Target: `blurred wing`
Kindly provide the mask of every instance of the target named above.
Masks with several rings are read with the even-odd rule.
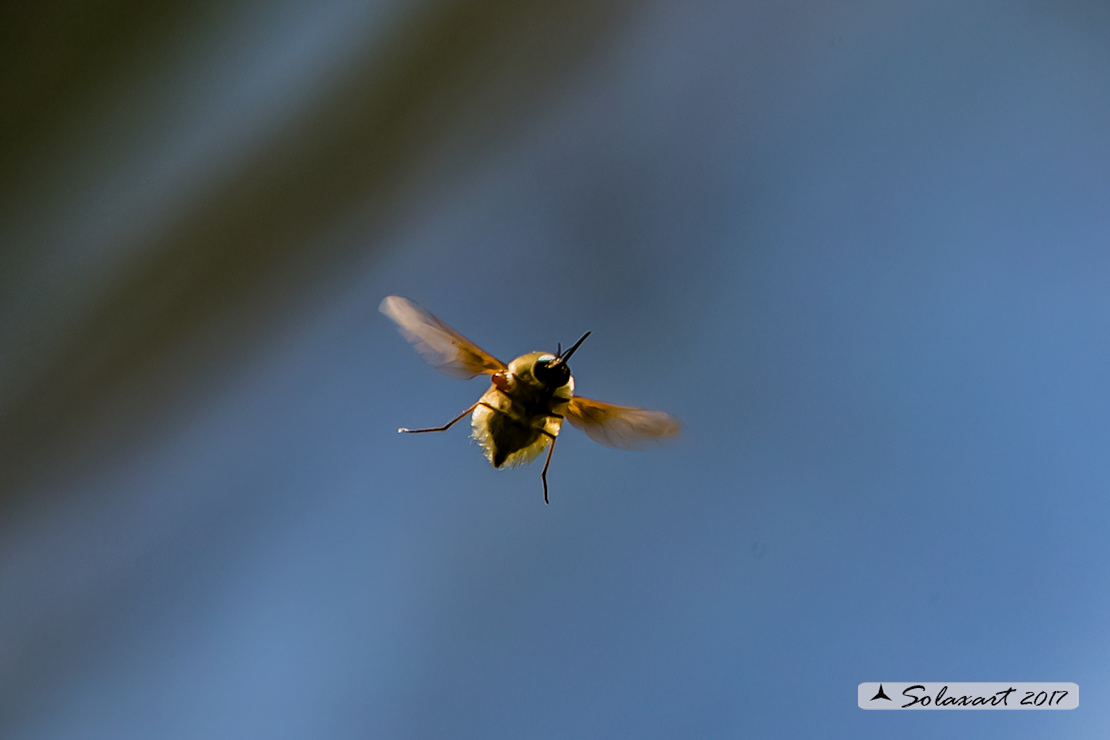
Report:
[[[610,404],[574,395],[570,401],[566,417],[574,426],[582,430],[593,440],[612,447],[632,449],[644,446],[648,441],[677,436],[681,426],[678,420],[664,412]]]
[[[379,310],[398,324],[399,332],[410,341],[421,356],[440,371],[457,378],[468,379],[480,374],[491,374],[506,370],[506,365],[477,346],[434,316],[407,299],[397,296],[387,296],[380,305]]]

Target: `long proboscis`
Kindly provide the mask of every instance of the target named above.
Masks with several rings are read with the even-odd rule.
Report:
[[[557,362],[564,364],[568,361],[571,356],[592,332],[588,331],[576,342],[564,352],[560,353],[557,358]]]

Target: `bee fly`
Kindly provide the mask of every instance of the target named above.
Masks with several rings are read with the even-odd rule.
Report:
[[[574,395],[575,384],[567,362],[589,335],[589,331],[564,352],[560,345],[555,354],[538,352],[521,355],[506,365],[409,300],[398,296],[387,296],[380,305],[380,311],[397,323],[400,331],[426,360],[448,375],[467,380],[481,374],[491,375],[491,386],[475,404],[441,427],[418,429],[399,428],[398,433],[443,432],[471,413],[472,435],[495,468],[511,467],[532,462],[547,448],[547,456],[542,474],[545,503],[549,503],[546,475],[564,418],[596,441],[613,447],[636,448],[648,440],[677,436],[680,426],[678,420],[663,412],[610,404]]]

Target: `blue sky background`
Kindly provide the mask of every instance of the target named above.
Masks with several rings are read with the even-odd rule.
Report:
[[[573,3],[525,11],[505,2],[243,2],[176,7],[115,27],[128,5],[106,3],[86,17],[60,1],[57,16],[16,18],[22,64],[3,89],[16,110],[0,120],[0,240],[10,246],[0,268],[0,735],[11,738],[868,737],[1096,738],[1110,725],[1110,538],[1110,343],[1110,15],[1099,3]],[[539,466],[495,472],[459,427],[444,435],[397,436],[395,428],[445,423],[484,391],[435,373],[376,310],[391,292],[412,297],[503,360],[593,332],[571,365],[583,395],[671,411],[686,424],[680,442],[636,454],[600,447],[571,427],[560,437],[549,475],[552,506],[543,506]],[[1081,708],[1068,712],[865,713],[854,705],[857,683],[876,681],[1076,681]]]

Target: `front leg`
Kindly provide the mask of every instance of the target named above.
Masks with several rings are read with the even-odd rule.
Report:
[[[399,428],[397,433],[415,433],[438,432],[445,431],[458,421],[470,414],[479,405],[486,405],[479,401],[474,404],[466,410],[443,426],[434,428],[415,429]]]

